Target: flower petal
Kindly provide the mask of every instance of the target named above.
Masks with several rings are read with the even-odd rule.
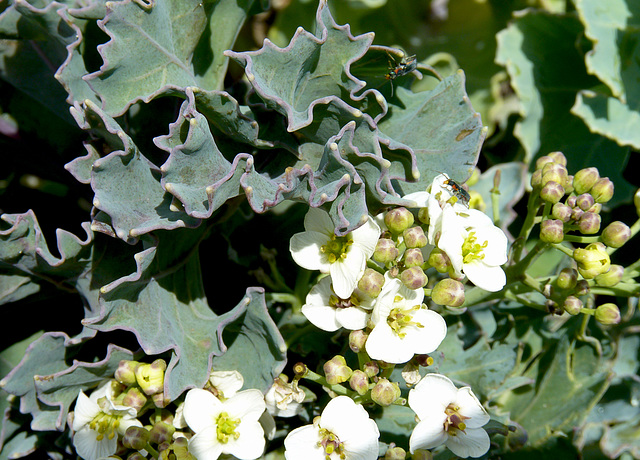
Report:
[[[328,273],[330,265],[326,259],[325,255],[321,251],[321,247],[329,241],[327,235],[321,233],[310,231],[307,231],[295,234],[291,238],[289,248],[293,259],[297,264],[306,269],[311,270],[318,270],[324,273]]]
[[[217,460],[219,456],[223,453],[223,445],[218,440],[215,426],[211,425],[204,428],[191,437],[188,443],[189,452],[195,456],[199,460]]]
[[[306,460],[325,460],[325,455],[324,451],[318,444],[320,437],[318,429],[313,425],[306,425],[295,429],[288,434],[284,440],[285,452],[285,458],[288,460],[298,460],[302,458]]]
[[[498,266],[491,267],[478,260],[474,260],[466,264],[465,263],[463,269],[465,274],[474,285],[489,292],[498,292],[506,285],[506,275],[502,268]]]
[[[413,322],[421,323],[422,327],[413,326],[402,329],[406,334],[404,341],[414,354],[426,354],[434,352],[442,342],[446,336],[447,328],[446,322],[442,316],[434,311],[422,308],[413,314]]]
[[[77,431],[90,422],[101,412],[100,407],[93,401],[85,395],[83,391],[80,391],[76,401],[73,423],[72,427],[73,431]]]
[[[446,419],[446,414],[442,413],[442,417],[438,418],[435,417],[422,420],[417,424],[412,433],[409,442],[410,452],[413,453],[418,449],[431,449],[445,443],[449,435],[444,430],[444,422]]]
[[[481,428],[467,428],[464,432],[460,432],[455,436],[449,436],[445,444],[455,455],[463,458],[470,457],[474,457],[474,458],[483,456],[490,449],[490,439],[486,431]]]
[[[333,234],[335,230],[335,226],[329,214],[321,208],[315,208],[311,207],[306,214],[304,220],[304,227],[306,231],[318,232],[327,235]]]
[[[337,296],[343,299],[348,299],[353,292],[366,266],[366,257],[362,250],[352,245],[345,258],[334,263],[330,264],[329,271],[331,275],[332,285],[333,289]]]
[[[369,312],[357,307],[350,307],[346,308],[340,308],[335,311],[335,317],[339,325],[349,330],[358,330],[363,329],[366,327],[369,316]]]
[[[257,421],[266,409],[266,405],[262,392],[256,389],[249,389],[238,392],[231,398],[223,402],[224,411],[234,418],[240,418],[243,422],[246,420]]]
[[[77,454],[84,459],[88,460],[93,459],[97,459],[109,457],[115,453],[117,449],[117,437],[115,436],[111,439],[105,436],[102,440],[98,441],[97,438],[98,433],[85,425],[85,426],[74,434],[73,439],[73,443]]]
[[[353,240],[353,245],[359,248],[364,253],[366,258],[369,258],[374,252],[381,233],[381,229],[372,217],[368,217],[368,220],[361,226],[350,233]]]
[[[463,387],[458,390],[456,398],[456,403],[460,408],[460,414],[470,419],[465,420],[465,423],[468,428],[480,428],[490,421],[490,417],[480,402],[472,391],[470,387]]]
[[[390,363],[404,363],[410,360],[414,355],[413,351],[391,328],[385,320],[381,320],[374,328],[371,332],[365,344],[365,348],[368,354],[372,359],[381,360]]]
[[[192,389],[187,392],[183,410],[183,415],[186,422],[193,431],[197,433],[208,427],[215,427],[215,422],[216,418],[222,410],[223,405],[221,401],[211,393],[202,389]]]
[[[249,460],[258,458],[262,455],[266,443],[264,435],[264,431],[262,425],[257,421],[243,419],[236,429],[236,431],[240,436],[236,439],[231,438],[223,447],[223,452],[230,454],[241,460]]]
[[[337,321],[336,314],[336,309],[329,306],[323,306],[306,304],[301,307],[301,313],[314,325],[320,329],[330,332],[333,332],[339,329],[342,325]]]
[[[417,385],[409,391],[408,400],[409,405],[416,414],[420,420],[434,418],[439,420],[445,415],[444,410],[450,403],[455,401],[458,393],[458,390],[451,380],[445,376],[440,374],[431,373],[425,375]]]

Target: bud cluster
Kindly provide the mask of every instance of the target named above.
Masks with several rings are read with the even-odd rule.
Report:
[[[122,385],[122,404],[127,406],[136,408],[139,412],[146,405],[149,398],[156,408],[165,407],[169,402],[165,400],[164,393],[164,380],[166,368],[166,362],[160,358],[150,363],[142,363],[135,361],[121,360],[114,374],[116,381]]]

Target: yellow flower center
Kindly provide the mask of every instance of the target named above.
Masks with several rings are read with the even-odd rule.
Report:
[[[339,309],[340,308],[359,307],[360,303],[359,299],[353,294],[352,294],[349,299],[341,299],[335,295],[331,295],[329,299],[329,306]]]
[[[462,415],[459,413],[460,407],[452,403],[450,403],[445,410],[445,414],[447,415],[447,419],[444,423],[444,428],[450,436],[456,436],[460,431],[464,432],[466,425],[463,420],[470,418]]]
[[[330,460],[332,454],[334,453],[338,455],[340,459],[345,459],[346,456],[343,445],[337,436],[328,430],[323,428],[319,428],[320,438],[321,438],[317,445],[318,447],[322,447],[325,452],[325,459]]]
[[[99,414],[95,416],[91,422],[89,422],[89,427],[93,430],[97,432],[96,440],[99,441],[103,440],[105,436],[109,439],[113,439],[116,435],[122,416],[110,414],[101,411]],[[98,399],[98,405],[104,409],[108,403],[105,397]]]
[[[217,437],[218,441],[224,444],[228,442],[230,438],[238,439],[240,435],[236,430],[241,421],[240,419],[234,419],[230,417],[228,413],[223,412],[218,415],[216,422],[217,428]]]
[[[414,305],[413,307],[407,308],[403,308],[397,307],[392,309],[387,319],[387,322],[391,328],[400,338],[404,338],[406,334],[403,329],[410,326],[414,326],[420,328],[424,327],[421,323],[413,321],[413,316],[414,312],[420,309],[422,305]],[[401,296],[397,296],[394,300],[394,303],[404,300]]]
[[[329,241],[319,249],[326,256],[329,263],[334,263],[345,258],[350,246],[353,244],[353,240],[349,235],[341,237],[332,234]]]
[[[465,264],[470,262],[474,260],[480,260],[484,259],[484,255],[483,251],[488,245],[488,241],[485,240],[482,244],[479,244],[475,235],[475,232],[470,231],[462,246],[462,250],[463,260]]]

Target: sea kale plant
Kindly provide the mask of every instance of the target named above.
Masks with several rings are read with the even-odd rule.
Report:
[[[292,1],[226,0],[8,0],[0,4],[1,149],[0,302],[5,305],[0,388],[0,458],[244,459],[335,460],[493,458],[640,458],[638,251],[634,236],[640,228],[640,199],[624,169],[638,148],[639,8],[632,0],[504,1],[413,2],[408,0]]]

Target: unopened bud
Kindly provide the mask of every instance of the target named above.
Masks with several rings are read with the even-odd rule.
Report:
[[[170,442],[176,429],[173,425],[163,422],[159,422],[154,424],[150,432],[150,441],[156,444],[160,444],[163,442]]]
[[[446,253],[439,248],[435,247],[430,253],[427,262],[433,268],[440,273],[446,273],[448,270],[450,265],[450,261]]]
[[[391,405],[395,401],[401,396],[400,388],[396,382],[391,382],[385,378],[380,378],[371,391],[371,397],[373,401],[383,407]]]
[[[459,307],[464,303],[465,295],[464,285],[460,281],[449,278],[445,278],[441,280],[433,287],[431,295],[432,300],[437,304],[452,307]]]
[[[577,223],[579,230],[582,234],[589,235],[595,234],[599,232],[601,223],[601,216],[598,214],[590,212],[584,212],[580,217]]]
[[[586,279],[592,279],[602,273],[606,273],[610,267],[610,257],[606,251],[606,247],[600,242],[588,244],[585,248],[576,248],[573,253],[573,257],[577,263],[579,273]]]
[[[563,241],[564,237],[564,228],[562,220],[551,219],[547,219],[540,223],[540,240],[546,243],[559,243]]]
[[[395,446],[397,447],[390,447],[386,452],[384,458],[384,460],[405,460],[406,458],[406,452],[403,448],[399,447]]]
[[[366,341],[369,335],[362,330],[354,330],[349,333],[349,347],[354,353],[358,353],[364,349]]]
[[[616,264],[612,264],[609,270],[605,273],[600,274],[595,277],[595,280],[598,285],[604,287],[610,287],[614,286],[620,282],[624,274],[624,267]]]
[[[537,189],[541,187],[543,185],[541,181],[542,179],[542,172],[540,169],[536,169],[532,174],[530,179],[530,183],[533,189]]]
[[[572,212],[572,208],[560,202],[553,204],[551,215],[554,219],[559,220],[563,222],[568,222],[571,218]]]
[[[136,380],[141,389],[148,395],[152,395],[163,391],[164,385],[164,375],[166,368],[166,362],[161,359],[157,359],[151,364],[142,363],[136,367]]]
[[[151,399],[154,404],[156,408],[163,408],[167,406],[171,401],[169,398],[165,397],[165,395],[163,391],[151,395]]]
[[[601,235],[601,241],[607,246],[615,248],[618,248],[624,245],[631,237],[631,229],[624,223],[619,221],[615,221],[606,226]]]
[[[424,264],[424,260],[421,249],[416,248],[410,248],[405,251],[403,259],[404,266],[408,268],[413,267],[420,267]]]
[[[140,363],[133,361],[125,360],[121,360],[114,374],[115,379],[119,382],[126,385],[132,385],[136,383],[136,376],[135,372],[136,368]]]
[[[556,282],[559,288],[564,289],[571,289],[575,287],[577,283],[578,275],[577,269],[570,268],[563,268],[558,275]]]
[[[403,207],[398,207],[400,208],[395,208],[387,212],[384,217],[384,221],[388,229],[395,234],[399,234],[403,233],[406,229],[412,226],[414,222],[414,217],[412,213],[407,209]]]
[[[410,387],[415,385],[421,380],[421,376],[419,372],[419,366],[413,359],[406,363],[401,372],[401,375],[407,386]]]
[[[392,262],[396,260],[399,254],[399,252],[395,245],[395,243],[393,240],[386,238],[380,238],[377,243],[373,255],[373,259],[378,262],[382,264],[386,264]]]
[[[587,193],[583,193],[585,194],[578,195],[576,198],[576,205],[581,209],[584,211],[588,211],[595,203],[593,196]]]
[[[535,164],[536,170],[541,170],[543,169],[545,165],[555,163],[554,159],[550,156],[546,155],[537,158]]]
[[[135,426],[131,426],[127,428],[127,429],[123,437],[122,442],[124,446],[131,449],[140,450],[144,449],[147,445],[149,441],[150,437],[149,431],[142,427]]]
[[[595,319],[602,324],[611,325],[620,323],[621,319],[621,315],[619,309],[616,304],[610,303],[605,303],[605,304],[598,306],[595,311]]]
[[[346,361],[344,357],[340,355],[337,355],[324,364],[323,368],[327,382],[331,385],[343,383],[348,380],[353,372],[351,368],[346,365]]]
[[[365,395],[369,390],[369,380],[367,375],[361,370],[355,370],[349,379],[349,383],[350,387],[360,395]]]
[[[584,279],[580,280],[576,283],[575,291],[574,291],[576,296],[583,296],[589,294],[590,290],[589,282],[587,280]]]
[[[553,159],[553,161],[561,165],[566,167],[567,165],[567,159],[565,155],[561,152],[559,151],[555,151],[547,154],[547,156]]]
[[[423,229],[419,226],[414,226],[407,229],[403,232],[403,236],[404,242],[407,248],[421,248],[427,245],[428,241]]]
[[[367,376],[371,378],[376,376],[379,373],[380,369],[379,364],[375,361],[368,361],[362,366],[362,370],[364,371]]]
[[[585,193],[589,192],[593,186],[600,177],[598,169],[594,167],[590,167],[579,170],[574,176],[573,183],[575,193],[579,195]]]
[[[568,172],[566,168],[562,165],[554,162],[554,163],[546,163],[542,169],[542,173],[541,182],[544,185],[549,182],[556,182],[561,185],[564,190],[564,186],[568,181]]]
[[[380,293],[385,280],[384,279],[384,275],[373,269],[367,268],[359,281],[357,286],[360,291],[373,298],[376,298]]]
[[[583,302],[578,298],[574,296],[568,296],[565,300],[563,304],[563,308],[567,313],[571,315],[575,315],[579,314],[583,307]]]
[[[609,178],[605,177],[597,180],[589,192],[597,203],[606,203],[613,197],[614,193],[614,184]]]
[[[421,267],[411,267],[402,271],[400,275],[400,280],[402,281],[403,285],[412,290],[420,289],[426,285],[428,281],[427,275],[424,272]]]
[[[430,356],[427,354],[422,354],[418,355],[414,355],[416,356],[414,358],[417,364],[423,367],[427,367],[433,365],[434,363],[434,359]]]
[[[143,408],[147,401],[147,398],[138,387],[130,387],[127,391],[122,400],[122,405],[135,408],[139,412]]]
[[[640,189],[639,189],[635,192],[634,197],[634,207],[635,205],[637,215],[640,216]]]
[[[545,201],[551,203],[556,203],[560,201],[565,194],[565,189],[560,183],[552,181],[547,181],[543,186],[540,192],[540,197]]]

